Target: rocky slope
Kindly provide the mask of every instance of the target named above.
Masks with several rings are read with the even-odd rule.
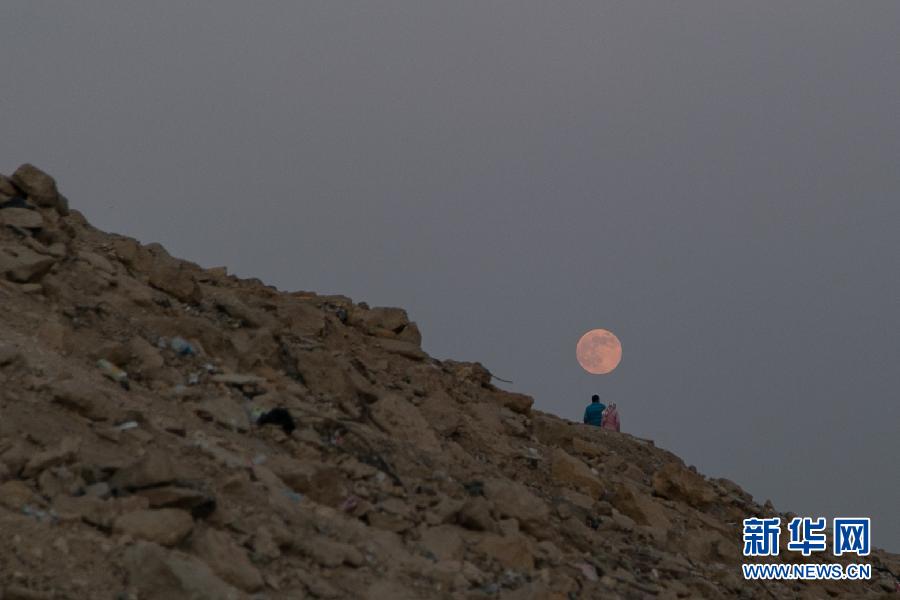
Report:
[[[372,308],[344,297],[284,292],[170,257],[162,247],[95,230],[58,192],[52,178],[27,164],[0,182],[0,582],[2,599],[63,598],[170,599],[189,598],[491,598],[514,599],[619,598],[867,598],[893,594],[899,558],[878,550],[870,558],[875,576],[867,583],[747,583],[740,577],[740,521],[751,515],[776,515],[728,480],[705,478],[650,441],[575,424],[532,409],[532,398],[494,388],[490,373],[477,363],[434,360],[421,350],[419,329],[400,308]],[[803,557],[782,553],[781,561],[805,562]],[[851,562],[824,554],[810,560]]]

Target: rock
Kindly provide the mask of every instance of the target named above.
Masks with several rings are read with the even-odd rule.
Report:
[[[532,570],[534,565],[533,551],[527,538],[519,534],[508,536],[503,536],[487,533],[476,546],[476,550],[495,560],[504,567],[509,569]]]
[[[484,498],[476,497],[468,500],[459,511],[457,515],[457,521],[461,526],[474,531],[497,531],[498,527],[491,515],[490,506]]]
[[[152,449],[129,465],[118,470],[110,480],[110,485],[114,488],[132,490],[171,483],[179,478],[177,470],[169,455],[160,449]]]
[[[76,495],[84,486],[84,482],[81,477],[77,477],[72,471],[64,466],[61,467],[46,469],[41,472],[38,478],[38,485],[43,496],[49,498],[53,498],[63,493]]]
[[[136,336],[130,340],[128,345],[130,357],[129,364],[129,370],[148,378],[152,378],[158,375],[165,366],[164,358],[158,349],[141,337]]]
[[[247,413],[244,409],[237,401],[230,397],[224,396],[218,397],[206,400],[199,404],[195,409],[196,414],[202,418],[213,421],[222,426],[235,431],[244,432],[248,431],[250,427],[250,422]]]
[[[3,600],[52,600],[56,597],[53,592],[36,590],[29,587],[15,584],[11,584],[3,590]]]
[[[323,311],[305,302],[294,302],[279,310],[279,315],[293,334],[303,338],[310,337],[318,337],[324,329],[326,320]]]
[[[108,399],[104,391],[84,383],[72,380],[65,380],[51,383],[50,391],[53,401],[93,421],[106,421],[109,417]]]
[[[570,455],[562,449],[558,448],[553,451],[551,470],[551,476],[557,484],[565,486],[573,486],[582,490],[589,494],[595,499],[600,498],[604,491],[602,484],[597,477],[585,463],[579,459]]]
[[[193,489],[173,486],[162,486],[139,490],[134,494],[147,499],[151,508],[178,508],[191,512],[197,516],[210,512],[215,509],[216,501],[212,496]]]
[[[68,216],[70,213],[70,204],[68,199],[64,194],[59,194],[58,199],[58,203],[56,208],[58,213],[63,216]]]
[[[552,566],[558,565],[563,560],[563,554],[560,550],[557,545],[550,541],[543,541],[537,544],[536,552],[539,558]]]
[[[517,519],[527,531],[546,527],[549,514],[549,510],[546,504],[523,485],[512,481],[499,479],[489,479],[484,482],[484,492],[487,499],[491,501],[501,516]]]
[[[110,261],[106,258],[96,253],[82,250],[78,252],[78,258],[88,264],[93,268],[111,275],[115,273],[115,269]]]
[[[519,414],[529,414],[534,401],[532,397],[524,394],[514,393],[501,390],[497,390],[493,395],[496,401],[502,405]]]
[[[94,495],[76,496],[67,496],[61,495],[53,499],[53,507],[62,519],[79,520],[104,529],[112,529],[115,519],[124,514],[148,509],[147,499],[133,496],[104,500]]]
[[[321,566],[327,568],[335,568],[345,563],[354,566],[359,566],[364,563],[364,559],[357,549],[348,544],[337,542],[321,537],[317,537],[313,539],[304,539],[296,541],[293,545],[300,551],[308,556]]]
[[[56,352],[63,354],[69,346],[68,342],[71,336],[72,330],[63,323],[55,319],[51,318],[44,321],[39,327],[36,333],[38,340],[45,346]]]
[[[560,489],[558,497],[579,508],[585,512],[591,511],[595,503],[595,499],[585,494],[569,489]]]
[[[156,544],[140,541],[123,552],[123,563],[128,574],[128,582],[139,591],[141,600],[242,600],[247,597],[240,591],[217,577],[207,565],[197,558],[175,551],[168,551]]]
[[[118,533],[130,535],[134,538],[153,542],[165,546],[174,546],[187,537],[193,529],[193,520],[187,512],[176,509],[159,509],[155,510],[143,510],[126,513],[115,519],[112,529]]]
[[[402,308],[388,307],[377,307],[370,309],[359,308],[358,306],[352,309],[348,316],[347,324],[353,326],[362,328],[370,332],[375,331],[380,329],[389,331],[393,333],[398,333],[409,324],[409,319],[406,311]]]
[[[43,292],[43,286],[39,283],[26,283],[24,284],[20,284],[21,291],[27,294],[39,294]]]
[[[442,525],[426,529],[422,533],[419,545],[434,556],[439,560],[457,560],[462,558],[464,553],[464,543],[458,527],[450,525]]]
[[[270,528],[261,525],[257,530],[252,539],[252,546],[254,561],[257,562],[268,563],[281,557],[281,551],[278,543]]]
[[[21,354],[17,347],[11,344],[0,342],[0,367],[11,365],[16,362],[21,358]]]
[[[607,453],[601,446],[582,439],[578,437],[574,437],[572,440],[573,449],[576,453],[595,458],[602,458],[606,457]]]
[[[108,340],[100,344],[90,353],[90,357],[95,360],[105,359],[115,365],[127,365],[131,360],[131,349],[129,344],[113,340]]]
[[[10,198],[17,196],[19,191],[10,179],[4,175],[0,174],[0,202],[3,202]]]
[[[84,492],[85,495],[102,499],[106,499],[110,496],[111,490],[107,482],[98,482],[85,487]]]
[[[741,488],[734,482],[725,478],[718,478],[714,480],[725,492],[733,495],[744,503],[751,503],[753,499],[752,495],[748,493]]]
[[[64,243],[60,242],[55,242],[46,247],[45,253],[50,255],[57,259],[65,258],[68,254],[68,248]]]
[[[301,461],[284,457],[278,457],[267,463],[271,470],[293,491],[310,496],[314,500],[319,503],[332,506],[336,505],[349,494],[351,487],[344,477],[340,469],[334,466],[313,460]]]
[[[416,322],[410,322],[397,334],[397,338],[401,340],[406,341],[420,347],[422,342],[422,334]]]
[[[413,360],[422,360],[429,357],[419,346],[412,342],[400,339],[378,338],[377,345],[382,349],[387,352],[400,355]]]
[[[0,209],[0,225],[4,225],[24,229],[41,229],[44,225],[44,220],[39,211],[23,208],[15,207]]]
[[[412,528],[413,522],[398,516],[378,511],[368,511],[366,514],[366,519],[371,527],[382,530],[397,533],[401,533]]]
[[[389,307],[379,307],[368,309],[357,306],[351,309],[348,316],[347,324],[360,329],[368,334],[383,338],[394,339],[407,343],[415,347],[421,347],[421,333],[417,325],[409,320],[407,313],[404,309]],[[410,358],[419,359],[421,354],[405,349],[397,353],[410,353]],[[396,348],[408,348],[403,345]]]
[[[701,564],[713,562],[737,562],[741,555],[741,551],[734,542],[727,539],[718,531],[710,529],[696,529],[685,533],[679,543],[684,555],[696,563]]]
[[[36,451],[33,446],[21,440],[17,440],[9,444],[3,444],[3,450],[0,450],[0,463],[4,464],[12,475],[17,475]]]
[[[373,405],[371,409],[372,417],[379,426],[393,434],[397,440],[402,440],[421,451],[427,453],[441,452],[441,445],[430,426],[416,406],[400,397],[390,394],[384,396]]]
[[[187,303],[198,303],[202,296],[200,289],[189,271],[172,259],[159,259],[153,262],[149,276],[149,284],[153,287],[169,294],[181,301]]]
[[[55,258],[36,252],[24,246],[7,244],[0,247],[0,272],[8,279],[15,282],[24,283],[38,280],[50,270],[56,262]]]
[[[463,562],[458,560],[446,561],[440,561],[426,569],[423,573],[424,576],[434,581],[441,587],[446,587],[451,590],[457,590],[464,589],[469,587],[469,582],[463,573]]]
[[[460,430],[464,426],[465,420],[464,415],[452,397],[441,389],[425,396],[418,406],[419,411],[439,435],[452,435]]]
[[[649,496],[641,493],[632,483],[621,483],[616,487],[612,503],[615,508],[641,525],[666,529],[671,528],[671,523],[664,506]]]
[[[409,588],[399,582],[386,580],[380,580],[370,586],[361,600],[383,600],[387,599],[394,600],[420,600],[424,597],[415,590]]]
[[[77,454],[81,444],[81,438],[69,436],[63,439],[57,447],[39,453],[35,455],[28,461],[23,470],[23,476],[29,478],[39,474],[44,469],[73,461]]]
[[[330,599],[344,598],[345,594],[326,580],[314,573],[307,573],[299,570],[295,575],[309,591],[313,598]],[[295,593],[289,597],[306,598],[306,595],[301,592]],[[395,598],[392,596],[378,596],[375,598]]]
[[[443,362],[443,367],[457,379],[483,387],[489,387],[491,384],[492,375],[481,363],[475,362],[461,362],[449,360]]]
[[[230,373],[228,374],[215,374],[210,379],[214,382],[239,387],[252,386],[264,384],[266,382],[265,378],[253,375]]]
[[[671,500],[682,501],[696,508],[702,508],[714,502],[717,497],[715,490],[702,476],[682,467],[677,463],[672,462],[665,465],[653,475],[652,482],[654,491],[660,496]]]
[[[35,496],[34,492],[23,482],[18,480],[13,480],[0,484],[0,505],[14,511],[19,511],[27,504],[34,502]]]
[[[55,179],[32,164],[27,163],[20,166],[13,174],[11,178],[12,182],[39,206],[55,208],[59,206],[59,194]]]
[[[220,577],[225,581],[247,592],[255,592],[263,587],[263,579],[258,569],[250,562],[244,549],[237,545],[227,533],[214,529],[208,528],[194,535],[192,541],[192,547],[195,554],[202,559]]]
[[[272,318],[264,311],[258,310],[241,301],[236,295],[220,291],[216,291],[209,295],[208,299],[216,308],[239,322],[243,327],[260,328],[272,322]]]

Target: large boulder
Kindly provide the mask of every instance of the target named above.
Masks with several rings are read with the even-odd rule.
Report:
[[[11,207],[0,209],[0,225],[32,230],[44,227],[44,220],[40,212],[22,207]]]
[[[474,549],[479,552],[496,561],[504,568],[528,571],[534,569],[534,551],[528,538],[520,534],[503,536],[487,532]]]
[[[590,468],[584,462],[561,449],[557,448],[553,451],[551,467],[551,476],[558,485],[574,487],[584,491],[596,499],[600,497],[604,491],[603,485]]]
[[[503,479],[489,479],[484,482],[484,495],[493,503],[495,510],[500,516],[517,519],[522,525],[524,529],[533,531],[545,527],[549,516],[549,510],[546,504],[525,486],[519,483]]]
[[[2,367],[16,363],[22,358],[22,353],[15,345],[6,343],[0,342],[0,367]]]
[[[517,413],[526,415],[530,413],[534,400],[532,397],[525,394],[509,392],[502,390],[498,390],[491,395],[503,406]]]
[[[206,514],[214,510],[216,501],[214,497],[203,491],[192,488],[166,485],[166,486],[147,488],[136,492],[134,497],[146,498],[151,508],[178,508],[189,511],[196,516]]]
[[[18,190],[10,179],[4,175],[0,174],[0,202],[4,202],[9,199],[18,195],[19,191]]]
[[[179,479],[179,473],[173,461],[167,453],[159,449],[152,449],[132,463],[118,470],[110,480],[110,485],[115,489],[132,490],[167,484]]]
[[[409,323],[409,318],[404,309],[381,306],[370,309],[356,306],[351,309],[347,319],[347,324],[361,329],[371,335],[383,335],[387,332],[398,335]]]
[[[650,496],[642,492],[630,483],[622,483],[617,486],[611,503],[618,511],[634,520],[637,524],[668,531],[672,524],[666,509],[661,503]]]
[[[12,182],[39,206],[56,208],[60,207],[60,197],[55,179],[40,169],[31,164],[27,163],[20,166],[12,175]]]
[[[572,440],[572,445],[573,449],[576,453],[590,457],[604,459],[608,452],[600,446],[591,442],[575,436]]]
[[[429,528],[423,531],[419,543],[423,549],[430,553],[438,560],[458,560],[463,557],[465,550],[464,542],[462,537],[460,528],[453,525],[440,525],[440,526]]]
[[[456,378],[467,382],[486,387],[490,387],[492,377],[491,373],[480,363],[476,362],[462,362],[450,360],[445,360],[442,364],[445,370],[449,372]]]
[[[318,503],[329,505],[335,505],[345,498],[352,489],[352,485],[345,479],[340,469],[334,466],[315,460],[308,460],[302,461],[284,456],[271,458],[267,463],[269,467],[291,490],[308,496]]]
[[[378,426],[394,435],[397,440],[401,440],[426,453],[435,453],[440,452],[441,446],[433,430],[416,406],[401,397],[388,394],[373,405],[371,411],[373,419]]]
[[[409,320],[407,312],[403,308],[387,307],[377,307],[369,309],[357,305],[351,308],[348,315],[347,324],[358,328],[370,335],[382,337],[397,337],[418,346],[421,344],[421,334],[417,325]]]
[[[158,258],[152,265],[149,272],[149,284],[153,287],[169,294],[181,301],[187,303],[198,303],[202,296],[201,291],[190,271],[174,259]]]
[[[242,592],[217,577],[207,565],[197,558],[175,551],[168,551],[156,544],[143,542],[139,542],[126,549],[123,555],[123,561],[128,577],[129,584],[137,589],[142,600],[241,600],[247,597]]]
[[[26,478],[35,476],[45,469],[55,466],[68,463],[73,461],[77,455],[81,445],[81,438],[76,436],[69,436],[62,439],[57,446],[38,453],[33,455],[26,464],[22,473]]]
[[[227,582],[247,592],[255,592],[263,587],[263,580],[258,569],[251,563],[245,550],[236,544],[228,534],[215,529],[207,529],[193,536],[192,543],[195,554],[204,560],[217,575]]]
[[[78,414],[93,421],[103,421],[111,418],[110,401],[106,392],[82,381],[71,380],[53,381],[48,387],[53,401]]]
[[[24,482],[17,480],[11,480],[0,485],[0,505],[17,512],[19,511],[27,504],[35,502],[37,496]]]
[[[106,530],[112,529],[116,519],[125,514],[148,509],[147,499],[135,496],[130,496],[119,498],[112,498],[105,500],[95,495],[86,495],[79,496],[58,495],[53,501],[53,508],[62,521],[79,520],[91,524]]]
[[[47,273],[56,262],[55,258],[34,251],[27,247],[20,245],[2,245],[0,249],[0,272],[8,279],[15,282],[24,283],[37,281]]]
[[[250,428],[250,423],[247,412],[240,404],[237,400],[229,396],[219,396],[207,399],[198,404],[195,408],[195,413],[202,418],[212,421],[224,427],[232,430],[244,432]]]
[[[428,356],[415,342],[402,339],[378,338],[377,345],[386,352],[399,355],[414,360],[424,360]]]
[[[672,462],[665,465],[653,475],[652,482],[655,493],[664,498],[677,501],[682,501],[696,508],[703,508],[718,499],[715,490],[703,477],[681,466],[677,463]]]
[[[189,513],[178,509],[152,509],[150,510],[140,510],[124,514],[115,520],[113,527],[114,531],[130,535],[134,538],[157,543],[164,546],[174,546],[186,538],[191,532],[193,528],[193,520]]]

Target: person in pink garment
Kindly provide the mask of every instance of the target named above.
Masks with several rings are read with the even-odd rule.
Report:
[[[601,428],[618,432],[620,431],[620,422],[617,408],[615,403],[612,403],[603,411],[601,423]]]

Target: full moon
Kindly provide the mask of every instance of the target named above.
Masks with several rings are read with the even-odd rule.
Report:
[[[585,333],[579,340],[576,347],[576,356],[579,363],[586,371],[592,374],[606,374],[614,370],[621,360],[622,348],[620,341],[612,332],[604,329],[594,329]]]

